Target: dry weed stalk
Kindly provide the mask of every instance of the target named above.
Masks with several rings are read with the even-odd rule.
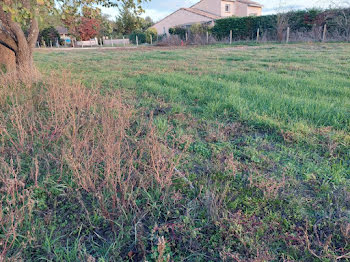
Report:
[[[158,237],[158,243],[157,247],[158,255],[157,262],[162,262],[164,261],[164,257],[166,248],[166,241],[163,235],[162,237]],[[165,261],[170,261],[170,255],[168,254]]]
[[[275,256],[269,252],[266,243],[262,239],[258,240],[256,237],[258,232],[262,230],[264,226],[258,217],[245,215],[242,211],[238,210],[237,212],[228,214],[227,218],[223,218],[220,222],[220,226],[226,230],[227,237],[238,240],[242,246],[247,256],[243,258],[239,254],[225,249],[220,252],[223,261],[238,261],[236,262],[245,261],[255,262],[272,261],[275,259]],[[263,238],[267,238],[266,234]]]
[[[31,198],[31,190],[26,188],[25,182],[19,177],[19,170],[14,165],[12,159],[9,164],[1,156],[0,161],[0,260],[5,259],[6,253],[10,250],[17,238],[18,234],[17,230],[26,220],[30,220],[30,215],[32,211],[34,204],[33,200]]]
[[[17,81],[8,75],[0,80],[0,151],[1,155],[0,172],[0,190],[4,192],[1,201],[7,205],[2,207],[0,224],[4,233],[1,233],[1,249],[4,255],[15,239],[18,226],[25,218],[25,213],[30,214],[33,203],[30,198],[32,190],[50,175],[51,169],[60,172],[60,179],[72,179],[78,188],[92,194],[99,203],[101,212],[106,219],[111,220],[126,210],[138,213],[137,200],[143,193],[154,189],[161,190],[165,200],[176,172],[176,168],[182,155],[172,149],[174,145],[160,140],[157,136],[152,117],[140,123],[135,110],[123,102],[122,94],[117,92],[103,96],[96,87],[88,89],[80,83],[72,82],[70,76],[51,77],[51,80],[39,83]],[[30,172],[23,171],[20,167],[23,162],[30,166]]]
[[[320,234],[318,233],[317,224],[318,223],[314,224],[313,229],[314,232],[311,235],[308,230],[307,222],[305,228],[300,229],[303,231],[303,236],[301,239],[304,243],[308,250],[312,255],[320,260],[326,260],[339,261],[350,259],[350,252],[343,247],[339,248],[335,248],[332,244],[332,239],[334,238],[333,234],[329,234],[325,236],[323,242],[320,238]],[[348,233],[350,228],[349,223],[346,223],[341,225],[337,225],[340,229],[340,233],[343,235],[344,239],[349,239]],[[343,244],[345,248],[348,244],[346,240]],[[321,219],[317,222],[319,222],[323,219]]]
[[[281,180],[277,180],[274,178],[262,175],[260,175],[257,173],[253,173],[249,175],[249,182],[251,187],[255,187],[263,191],[264,196],[268,198],[277,198],[280,192],[280,191],[284,189],[286,185],[286,180],[285,175],[283,175]]]

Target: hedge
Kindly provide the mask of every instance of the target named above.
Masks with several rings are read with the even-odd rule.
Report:
[[[216,20],[215,25],[212,30],[213,34],[220,39],[228,37],[231,29],[233,38],[234,40],[244,40],[255,39],[258,28],[259,28],[261,33],[269,32],[273,35],[277,35],[278,24],[278,20],[282,15],[268,15],[264,16],[252,16],[239,18],[237,17],[233,17]],[[350,20],[350,9],[337,9],[322,11],[323,10],[311,9],[313,10],[293,11],[283,14],[284,19],[287,19],[287,23],[291,30],[295,32],[309,32],[316,26],[322,26],[326,23],[329,32],[342,29],[339,26],[339,20],[345,17]]]
[[[130,42],[133,42],[131,43],[136,44],[136,35],[138,38],[138,44],[142,44],[146,43],[146,37],[147,39],[146,33],[140,30],[136,30],[130,34],[129,38]]]

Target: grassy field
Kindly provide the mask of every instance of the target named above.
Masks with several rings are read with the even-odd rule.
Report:
[[[314,44],[230,46],[226,45],[188,48],[141,48],[137,50],[37,51],[35,55],[36,64],[47,80],[56,83],[36,85],[24,94],[4,94],[17,99],[2,99],[0,121],[7,132],[0,133],[0,152],[7,156],[1,162],[9,175],[0,181],[0,191],[14,176],[23,178],[21,210],[15,210],[19,216],[27,215],[17,223],[4,223],[0,229],[0,253],[15,260],[34,261],[315,261],[349,261],[350,254],[350,44]],[[30,119],[38,117],[42,124],[31,124],[29,128],[21,128],[13,114],[20,106]],[[3,196],[3,217],[9,214],[16,197]],[[60,125],[70,126],[63,139],[53,140],[61,116]],[[32,99],[34,107],[23,107],[22,96]],[[50,137],[33,135],[36,130],[47,130]],[[83,84],[69,83],[79,78]]]

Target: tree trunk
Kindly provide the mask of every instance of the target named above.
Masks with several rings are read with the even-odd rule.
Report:
[[[31,20],[27,36],[24,32],[20,24],[11,20],[11,17],[6,17],[7,13],[2,12],[0,4],[0,23],[3,27],[0,27],[0,46],[2,46],[2,50],[8,54],[9,50],[13,52],[15,57],[15,68],[13,69],[13,63],[11,66],[7,58],[5,63],[6,68],[17,71],[18,76],[29,73],[30,74],[35,71],[33,60],[33,54],[36,42],[38,37],[39,31],[38,23],[35,18]],[[0,52],[0,57],[1,57],[3,52]]]
[[[1,71],[10,72],[16,70],[16,59],[15,54],[13,51],[6,47],[0,44],[0,73]]]
[[[33,50],[26,42],[19,47],[17,52],[16,55],[16,64],[17,70],[19,70],[21,72],[30,72],[34,70],[35,66],[34,67],[33,56]]]

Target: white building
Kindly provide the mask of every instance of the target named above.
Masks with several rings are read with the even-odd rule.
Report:
[[[236,17],[253,16],[261,16],[262,12],[262,5],[256,2],[248,0],[203,0],[188,8],[182,8],[169,15],[152,26],[154,28],[157,30],[158,34],[169,34],[169,28],[180,26],[189,26],[196,23],[214,25],[215,20],[227,17],[236,16]]]

